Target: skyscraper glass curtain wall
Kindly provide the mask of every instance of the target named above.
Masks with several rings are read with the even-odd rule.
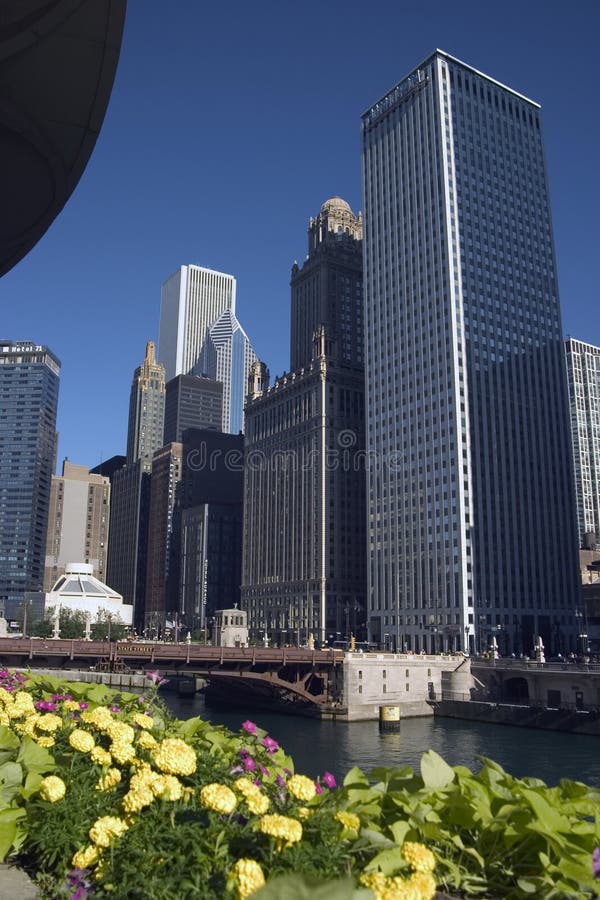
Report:
[[[505,652],[531,651],[537,634],[548,647],[574,646],[576,638],[577,569],[574,504],[560,310],[539,105],[439,50],[363,114],[364,259],[370,551],[369,570],[370,631],[375,640],[387,633],[393,646],[433,650],[461,647],[482,650],[495,640]]]
[[[0,341],[0,616],[18,617],[26,592],[42,590],[43,585],[47,527],[52,474],[54,470],[56,453],[56,423],[60,368],[60,361],[47,347],[27,342]]]

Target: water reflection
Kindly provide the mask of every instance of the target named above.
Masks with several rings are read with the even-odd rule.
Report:
[[[340,779],[352,766],[357,765],[367,772],[377,766],[410,767],[418,769],[421,754],[428,748],[433,748],[451,765],[465,765],[476,772],[480,767],[479,756],[491,757],[513,775],[538,777],[550,784],[555,784],[562,778],[578,779],[600,787],[600,745],[597,737],[473,723],[449,719],[418,718],[403,721],[400,733],[379,733],[378,722],[345,723],[307,719],[260,711],[250,711],[246,708],[218,708],[206,706],[202,694],[191,698],[179,698],[173,694],[165,693],[164,698],[171,710],[180,718],[200,716],[215,724],[222,724],[235,731],[239,731],[242,722],[249,717],[270,733],[294,759],[297,770],[315,777],[328,769]]]

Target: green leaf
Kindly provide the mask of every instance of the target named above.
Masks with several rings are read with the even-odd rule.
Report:
[[[518,887],[525,893],[531,894],[538,892],[538,885],[531,881],[527,880],[523,878],[519,878],[517,881]]]
[[[46,748],[41,747],[28,737],[24,737],[16,760],[21,763],[28,772],[48,773],[57,768],[56,764],[53,757]]]
[[[114,691],[109,691],[103,684],[95,684],[87,691],[86,696],[89,701],[96,704],[101,705],[105,704],[110,699],[114,696]]]
[[[353,882],[347,879],[324,882],[324,880],[298,874],[277,877],[272,879],[262,888],[251,896],[257,900],[372,900],[372,893],[368,890],[354,888]]]
[[[428,750],[422,755],[420,766],[421,776],[426,787],[434,789],[440,789],[446,787],[454,781],[455,777],[454,771],[434,750]]]
[[[362,785],[369,786],[369,781],[363,772],[358,767],[354,767],[349,770],[344,779],[343,783],[344,787],[355,785]]]
[[[20,790],[23,779],[23,771],[21,766],[16,762],[9,761],[0,765],[0,802],[4,805],[8,806],[14,797]]]
[[[397,844],[401,846],[404,842],[407,834],[410,830],[410,826],[408,822],[399,820],[392,823],[389,827]]]
[[[523,788],[522,793],[523,798],[527,801],[540,821],[547,831],[555,831],[567,834],[571,831],[571,824],[566,817],[562,816],[557,809],[550,805],[537,791]]]
[[[17,841],[18,832],[18,828],[17,824],[19,819],[23,818],[26,814],[24,809],[13,809],[0,810],[0,862],[4,861],[6,857]]]
[[[15,735],[13,731],[6,726],[2,725],[0,728],[0,763],[6,759],[14,757],[14,751],[18,749],[20,742],[19,738]]]
[[[22,789],[22,795],[25,800],[29,799],[32,795],[38,791],[43,776],[39,773],[29,771],[26,777],[25,783]]]
[[[395,848],[385,849],[372,858],[369,863],[365,866],[365,871],[375,871],[380,870],[387,876],[393,875],[406,866],[400,847],[393,847]]]

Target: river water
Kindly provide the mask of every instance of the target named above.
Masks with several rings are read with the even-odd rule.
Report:
[[[499,725],[476,723],[447,718],[431,717],[402,720],[400,732],[380,734],[378,721],[346,723],[336,721],[312,719],[244,708],[208,706],[202,694],[183,699],[168,691],[161,695],[173,714],[182,719],[198,716],[214,724],[223,724],[236,733],[244,720],[250,719],[267,731],[293,757],[296,771],[314,777],[326,771],[332,772],[338,780],[355,764],[367,773],[376,766],[399,767],[408,765],[418,770],[420,757],[425,750],[432,748],[451,765],[463,764],[475,772],[481,767],[478,757],[485,756],[493,759],[514,776],[533,776],[553,785],[564,777],[600,787],[600,739],[595,736],[569,734]]]

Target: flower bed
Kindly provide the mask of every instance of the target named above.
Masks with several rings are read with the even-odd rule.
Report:
[[[198,719],[176,721],[157,700],[155,688],[147,696],[111,691],[104,686],[64,682],[38,675],[22,676],[0,671],[0,859],[14,860],[32,874],[44,897],[180,900],[185,897],[278,900],[364,898],[430,900],[438,890],[461,896],[516,898],[598,897],[600,791],[570,780],[552,788],[535,779],[515,779],[487,759],[477,776],[464,767],[449,767],[433,750],[423,754],[420,769],[375,769],[368,777],[355,767],[338,787],[328,772],[315,781],[294,771],[293,763],[274,739],[248,720],[237,735]]]

